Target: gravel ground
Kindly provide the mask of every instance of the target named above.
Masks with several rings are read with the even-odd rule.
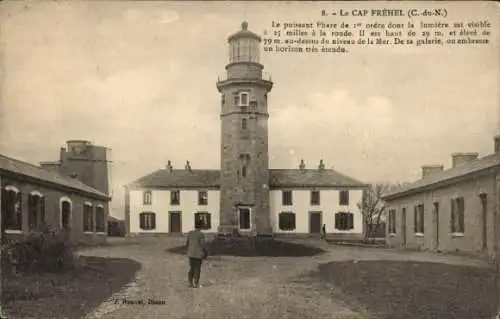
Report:
[[[187,260],[184,255],[170,252],[184,243],[185,239],[172,237],[137,240],[131,245],[117,239],[111,245],[83,250],[82,255],[126,260],[141,265],[125,286],[104,287],[107,293],[105,301],[84,308],[88,318],[159,318],[180,319],[199,318],[216,319],[233,318],[237,319],[254,318],[412,318],[484,318],[493,308],[493,301],[497,295],[494,289],[495,276],[487,262],[458,256],[450,256],[427,253],[394,251],[385,249],[348,247],[327,244],[323,241],[312,239],[295,240],[287,239],[288,247],[314,246],[326,251],[302,257],[293,257],[288,253],[281,257],[246,257],[221,254],[209,257],[202,267],[201,287],[197,289],[187,287]],[[66,294],[65,298],[58,298],[67,302],[66,314],[73,309],[69,318],[82,318],[77,311],[78,295]],[[111,274],[93,278],[105,285]],[[130,304],[149,299],[161,304]],[[89,286],[94,285],[91,278],[85,276]],[[88,289],[87,296],[95,290]],[[29,306],[27,300],[23,307]],[[63,302],[52,302],[59,305]]]

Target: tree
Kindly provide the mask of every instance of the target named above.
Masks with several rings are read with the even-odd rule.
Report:
[[[382,218],[385,217],[386,211],[385,212],[386,207],[382,197],[385,193],[391,192],[402,187],[404,187],[409,183],[375,183],[369,185],[365,192],[364,191],[362,202],[358,203],[358,207],[362,213],[366,229],[364,233],[364,240],[366,241],[373,236],[380,225]]]

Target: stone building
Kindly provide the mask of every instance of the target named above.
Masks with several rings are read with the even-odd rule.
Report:
[[[494,234],[498,233],[498,208],[500,185],[500,135],[494,138],[494,154],[479,158],[477,153],[456,153],[451,156],[452,167],[444,171],[444,165],[426,165],[422,167],[422,175],[421,179],[402,188],[384,195],[384,200],[387,205],[388,215],[387,238],[388,244],[394,247],[441,251],[458,251],[482,254],[492,256],[498,244],[498,237]]]
[[[188,161],[183,169],[174,169],[171,162],[164,168],[147,175],[126,186],[126,223],[129,233],[176,233],[187,232],[193,228],[195,219],[204,220],[206,232],[231,233],[236,230],[243,234],[298,233],[318,233],[324,223],[328,233],[362,234],[363,228],[362,215],[357,205],[361,200],[366,185],[325,166],[321,160],[317,168],[307,169],[303,161],[297,169],[269,169],[268,136],[268,96],[273,86],[271,78],[264,74],[260,58],[260,37],[248,30],[248,23],[242,22],[242,29],[229,37],[229,62],[226,66],[226,76],[218,79],[216,86],[221,96],[220,114],[221,122],[221,139],[220,170],[193,169]]]
[[[57,230],[65,229],[69,231],[71,241],[78,243],[97,243],[105,241],[107,232],[106,223],[109,212],[109,202],[111,198],[108,193],[108,172],[110,165],[105,147],[95,146],[86,141],[67,141],[67,148],[61,148],[59,162],[45,162],[38,166],[5,156],[0,154],[1,217],[2,225],[2,240],[19,239],[30,231],[38,231],[47,226]]]

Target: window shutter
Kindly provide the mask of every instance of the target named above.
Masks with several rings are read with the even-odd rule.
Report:
[[[453,199],[451,199],[450,203],[451,211],[450,226],[450,230],[452,233],[455,232],[455,200]]]
[[[346,228],[351,229],[355,228],[354,227],[353,222],[354,215],[351,213],[347,213],[348,221],[348,227]]]
[[[152,225],[151,229],[156,229],[156,215],[157,214],[151,213],[151,227]]]
[[[41,225],[44,225],[45,223],[45,197],[42,197],[40,200],[40,221]]]
[[[340,229],[340,214],[338,213],[336,214],[335,215],[335,227],[336,229]]]
[[[463,233],[464,231],[464,217],[465,211],[464,202],[464,198],[460,198],[459,202],[459,206],[458,225],[458,231]]]
[[[140,228],[143,229],[144,229],[144,225],[145,217],[144,213],[141,213],[139,217],[140,221]]]
[[[417,233],[418,231],[418,215],[417,206],[415,206],[414,209],[414,232]]]

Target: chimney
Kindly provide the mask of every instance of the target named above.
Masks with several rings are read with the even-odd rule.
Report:
[[[166,169],[170,171],[171,173],[173,170],[172,164],[170,160],[168,160],[166,167]]]
[[[318,169],[321,171],[325,170],[325,166],[322,159],[321,159],[319,164]]]
[[[494,152],[498,154],[499,152],[500,154],[500,134],[494,137]]]
[[[186,161],[185,168],[186,170],[191,171],[191,169],[190,162],[188,161]]]
[[[299,169],[301,170],[305,170],[306,167],[303,159],[301,159],[301,161],[299,165]]]
[[[456,167],[463,164],[470,162],[477,159],[479,155],[477,152],[472,152],[468,153],[453,153],[452,156],[452,167]]]
[[[443,165],[426,165],[422,166],[422,179],[427,177],[431,175],[432,174],[437,173],[443,171],[444,167]]]

